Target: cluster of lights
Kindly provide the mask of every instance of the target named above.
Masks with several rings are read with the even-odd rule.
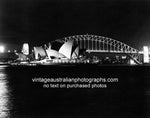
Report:
[[[14,51],[9,50],[6,52],[11,53],[12,52],[17,53],[17,50],[12,50]]]
[[[4,45],[0,45],[0,53],[8,52],[9,53],[13,52],[16,53],[18,51],[16,50],[12,50],[14,51],[8,50],[6,52],[5,47]]]
[[[2,45],[0,45],[0,53],[4,53],[5,51],[5,47]],[[9,50],[6,52],[10,53],[12,51]],[[15,54],[17,51],[18,50],[14,50]]]

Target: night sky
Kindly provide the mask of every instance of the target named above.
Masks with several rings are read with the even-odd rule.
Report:
[[[12,46],[22,46],[23,42],[28,42],[32,46],[42,45],[49,42],[49,41],[69,36],[73,35],[84,34],[88,34],[104,36],[112,38],[118,40],[138,49],[139,49],[144,45],[150,45],[150,0],[0,0],[0,43],[4,44],[11,49]]]

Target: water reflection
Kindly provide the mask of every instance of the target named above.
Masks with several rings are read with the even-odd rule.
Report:
[[[6,118],[10,117],[10,107],[11,107],[9,99],[10,95],[10,93],[8,85],[8,79],[6,74],[5,73],[5,68],[4,67],[0,67],[0,118]]]
[[[148,92],[143,97],[143,88],[146,86],[146,89],[149,90],[150,77],[148,73],[150,69],[148,66],[146,71],[146,69],[141,67],[117,66],[116,67],[110,66],[76,66],[72,67],[68,66],[46,66],[28,67],[24,66],[12,67],[4,67],[0,66],[0,118],[38,118],[60,117],[60,114],[64,116],[61,118],[68,118],[73,116],[77,117],[88,116],[92,118],[95,117],[101,117],[106,118],[110,117],[117,118],[125,118],[129,116],[139,118],[149,118],[149,117],[145,117],[145,113],[148,116],[149,110],[150,100],[149,102],[150,95]],[[110,77],[114,75],[119,78],[119,83],[115,84],[109,84],[108,89],[47,89],[43,89],[40,84],[31,82],[33,77],[67,77],[82,76],[88,77],[92,75],[102,76],[106,77],[107,73]],[[143,78],[147,83],[145,86],[143,83]],[[91,69],[85,69],[85,67],[89,68]],[[142,70],[143,74],[140,74]],[[145,97],[146,99],[146,105],[145,102]],[[146,111],[144,108],[145,105]]]

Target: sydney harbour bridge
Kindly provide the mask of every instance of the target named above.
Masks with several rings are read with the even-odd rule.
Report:
[[[63,39],[57,39],[57,41],[63,42],[67,42],[69,40],[74,40],[74,43],[78,45],[80,49],[86,49],[86,52],[96,52],[113,53],[120,53],[128,55],[131,59],[133,59],[137,64],[141,64],[143,63],[142,61],[143,57],[143,53],[142,53],[138,50],[122,42],[115,40],[111,38],[95,35],[91,35],[88,34],[84,35],[77,35],[61,38]]]

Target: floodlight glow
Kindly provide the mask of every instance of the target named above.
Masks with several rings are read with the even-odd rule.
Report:
[[[0,46],[0,53],[3,53],[5,49],[4,50],[4,46]]]
[[[135,65],[135,64],[134,60],[130,59],[130,65]]]

